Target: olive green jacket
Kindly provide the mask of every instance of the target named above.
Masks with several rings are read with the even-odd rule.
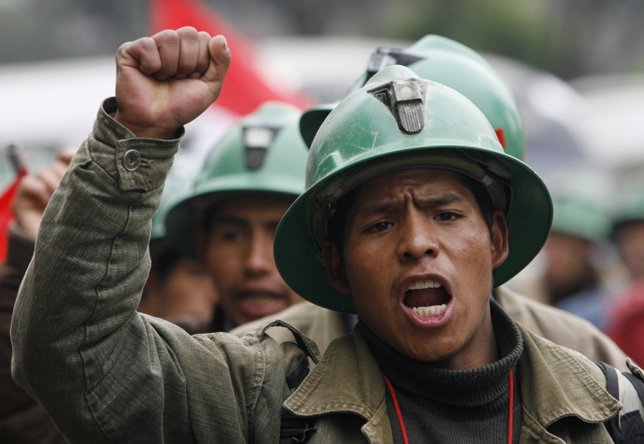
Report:
[[[628,357],[609,337],[587,320],[558,308],[540,302],[518,293],[505,286],[495,289],[495,296],[498,303],[510,317],[531,331],[558,344],[580,352],[593,361],[602,361],[612,365],[622,371],[629,371],[626,362]]]
[[[147,248],[151,218],[157,206],[163,181],[179,142],[137,139],[107,115],[115,108],[114,100],[104,103],[91,137],[84,143],[46,211],[33,258],[22,285],[15,308],[11,332],[14,353],[12,370],[15,381],[43,404],[62,432],[74,443],[275,443],[279,434],[282,405],[298,415],[318,415],[310,443],[391,442],[391,430],[386,411],[385,391],[379,370],[359,330],[334,342],[296,390],[291,393],[287,383],[308,354],[316,358],[315,346],[299,335],[300,346],[288,340],[290,333],[281,326],[240,338],[226,333],[192,336],[170,323],[135,312],[149,267]],[[618,413],[621,404],[606,393],[602,371],[584,357],[524,331],[525,353],[519,364],[523,417],[521,443],[598,443],[611,442],[601,422]]]

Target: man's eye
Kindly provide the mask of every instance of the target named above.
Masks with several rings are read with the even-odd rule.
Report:
[[[384,231],[392,227],[393,223],[386,221],[381,221],[368,226],[365,232],[370,233],[375,233],[379,232]]]
[[[236,242],[240,240],[243,235],[242,231],[233,228],[215,227],[212,232],[212,238],[217,240],[220,242]]]
[[[230,230],[227,231],[223,231],[220,235],[221,239],[228,241],[235,241],[240,239],[242,234],[238,231]]]
[[[437,215],[436,218],[437,220],[446,222],[453,221],[461,217],[459,214],[453,212],[445,211],[447,212],[442,212]]]

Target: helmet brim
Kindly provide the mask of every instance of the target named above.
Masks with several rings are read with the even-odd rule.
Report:
[[[272,176],[265,174],[260,178],[242,174],[218,177],[209,181],[200,184],[197,189],[192,190],[188,196],[176,203],[168,212],[165,218],[165,225],[166,237],[177,245],[181,252],[193,258],[197,257],[195,234],[198,230],[203,219],[204,212],[213,207],[223,200],[241,195],[262,195],[278,197],[290,197],[294,199],[302,193],[302,180],[290,179],[281,175]],[[270,189],[266,184],[271,184]]]
[[[328,103],[314,106],[305,111],[300,118],[299,126],[301,135],[305,142],[307,147],[310,147],[315,136],[318,130],[326,118],[338,103]]]

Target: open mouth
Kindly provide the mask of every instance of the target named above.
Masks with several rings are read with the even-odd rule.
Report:
[[[244,292],[237,295],[237,306],[245,316],[251,319],[255,319],[273,314],[284,309],[287,305],[286,299],[279,294],[269,292]]]
[[[402,303],[420,318],[439,318],[444,315],[452,298],[450,294],[445,289],[440,282],[433,280],[423,280],[412,283],[405,292]]]

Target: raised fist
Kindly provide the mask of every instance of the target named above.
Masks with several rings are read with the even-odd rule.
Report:
[[[116,80],[116,97],[118,108],[114,117],[139,137],[170,138],[177,129],[191,121],[202,113],[220,94],[225,76],[231,60],[230,52],[224,36],[219,35],[212,38],[207,32],[200,32],[190,26],[175,30],[165,30],[151,36],[122,44],[116,54],[117,75]]]

